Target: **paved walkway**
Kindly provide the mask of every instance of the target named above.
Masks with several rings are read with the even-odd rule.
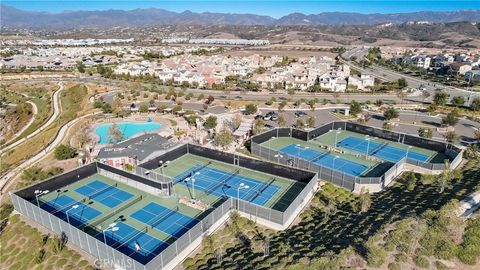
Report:
[[[0,179],[0,201],[2,201],[3,197],[6,193],[3,192],[8,186],[9,182],[13,179],[25,169],[26,169],[35,163],[38,162],[44,158],[58,146],[63,140],[71,127],[83,119],[102,112],[97,112],[93,114],[88,114],[70,121],[63,125],[60,129],[52,143],[49,144],[46,148],[42,150],[34,156],[26,160],[6,174],[5,176]]]
[[[58,85],[59,85],[59,89],[53,94],[53,101],[54,109],[53,113],[50,117],[46,123],[45,123],[39,128],[27,136],[0,150],[0,156],[3,156],[6,152],[7,154],[8,150],[19,145],[29,139],[35,136],[45,129],[50,125],[57,119],[60,114],[60,106],[59,95],[60,93],[64,88],[63,82],[59,82]]]
[[[32,106],[33,114],[31,118],[25,126],[20,130],[16,133],[14,135],[10,140],[5,143],[5,145],[7,145],[11,142],[18,138],[25,130],[31,126],[36,118],[36,116],[38,113],[38,108],[35,103],[34,103],[30,101],[25,101],[28,103]]]

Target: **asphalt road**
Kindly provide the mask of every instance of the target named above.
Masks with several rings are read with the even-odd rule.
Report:
[[[362,58],[368,51],[368,48],[355,47],[344,53],[344,57],[346,60],[342,60],[344,63],[360,71],[372,74],[374,77],[384,81],[392,81],[404,78],[407,82],[409,87],[418,89],[420,86],[424,86],[426,91],[431,95],[427,98],[419,97],[413,98],[409,96],[409,99],[425,102],[431,102],[434,95],[439,89],[446,92],[450,95],[450,99],[456,96],[463,96],[467,102],[464,104],[468,106],[473,98],[480,97],[480,93],[444,85],[439,83],[435,83],[415,77],[394,71],[383,66],[373,65],[364,68],[348,60],[352,55],[358,59]]]

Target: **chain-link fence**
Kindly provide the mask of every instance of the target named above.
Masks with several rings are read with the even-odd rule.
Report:
[[[261,144],[269,140],[274,137],[291,137],[307,141],[315,138],[327,133],[331,130],[345,130],[380,138],[400,143],[406,144],[444,153],[451,159],[450,168],[455,168],[460,162],[462,158],[462,151],[456,146],[437,141],[410,135],[363,125],[357,123],[342,121],[336,121],[321,126],[309,131],[304,131],[291,128],[283,128],[273,129],[261,134],[252,137],[251,149],[252,153],[267,160],[281,164],[311,171],[318,172],[319,179],[331,182],[339,186],[352,190],[354,189],[355,183],[362,184],[378,184],[387,185],[401,172],[400,168],[405,163],[409,164],[432,171],[444,170],[444,163],[433,163],[404,158],[396,163],[380,176],[376,177],[356,177],[324,167],[315,163],[262,146]]]
[[[66,235],[68,241],[100,260],[99,263],[108,268],[113,268],[116,266],[126,269],[132,269],[136,270],[141,269],[161,269],[170,263],[183,251],[194,242],[202,238],[211,227],[229,213],[233,205],[233,199],[227,199],[179,238],[162,251],[149,262],[145,265],[133,259],[127,255],[108,245],[102,241],[81,230],[76,227],[71,225],[54,215],[36,206],[36,205],[13,193],[11,196],[12,202],[16,210],[22,214],[32,219],[39,224],[51,231],[59,235]]]

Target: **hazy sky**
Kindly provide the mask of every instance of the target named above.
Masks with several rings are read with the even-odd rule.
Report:
[[[334,11],[368,13],[399,13],[421,11],[448,11],[470,9],[480,9],[480,0],[462,1],[437,1],[433,0],[425,1],[362,1],[358,0],[354,1],[343,1],[339,0],[329,1],[295,1],[279,0],[275,1],[249,0],[231,1],[233,0],[215,1],[185,1],[181,0],[173,1],[164,1],[160,0],[154,1],[125,0],[113,1],[92,0],[74,1],[76,0],[53,1],[26,1],[20,0],[14,1],[2,0],[3,3],[22,9],[39,11],[58,12],[66,10],[95,10],[118,9],[128,10],[138,8],[160,8],[172,11],[181,12],[187,10],[198,12],[249,13],[263,15],[268,15],[277,18],[295,12],[299,12],[307,14],[316,14],[322,12],[330,12]]]

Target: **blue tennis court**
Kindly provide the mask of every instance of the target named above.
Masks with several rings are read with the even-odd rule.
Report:
[[[264,205],[276,194],[279,189],[277,185],[273,184],[275,178],[270,179],[266,182],[259,181],[239,175],[238,174],[239,171],[231,172],[226,172],[221,170],[199,165],[195,165],[189,169],[173,178],[174,181],[192,188],[192,183],[183,181],[185,178],[193,176],[195,180],[195,190],[200,190],[208,194],[212,194],[219,197],[229,196],[235,198],[238,196],[242,199],[259,205]],[[240,189],[237,196],[238,187],[242,183],[250,188],[246,189]]]
[[[153,202],[147,205],[141,209],[132,214],[131,217],[154,228],[164,232],[177,238],[178,238],[186,232],[195,225],[199,221],[191,217],[185,215],[181,213],[162,206]]]
[[[42,208],[50,212],[55,214],[63,219],[66,219],[67,210],[70,223],[77,226],[87,223],[91,220],[102,214],[101,212],[81,202],[79,202],[66,195],[62,195],[53,199],[42,205]],[[71,208],[76,205],[79,206],[75,208]]]
[[[351,175],[358,176],[365,172],[368,168],[368,166],[345,159],[340,157],[336,158],[336,156],[328,152],[315,150],[313,149],[295,145],[296,144],[291,144],[279,150],[280,152],[306,160],[310,161],[321,166]]]
[[[116,185],[107,185],[106,183],[96,180],[88,184],[78,188],[74,190],[83,196],[88,197],[110,208],[115,208],[115,207],[133,197],[134,195],[117,188]]]
[[[169,245],[164,242],[151,236],[144,230],[140,231],[122,222],[119,222],[114,225],[119,229],[117,231],[107,230],[105,232],[105,239],[107,244],[117,249],[135,259],[146,262],[158,254],[160,250],[162,250]],[[98,235],[97,238],[104,236],[102,235]]]
[[[377,157],[381,159],[387,160],[395,163],[404,158],[407,154],[407,149],[404,149],[389,145],[386,143],[383,144],[370,140],[370,142],[365,139],[351,136],[350,136],[337,143],[337,146],[352,150],[360,153],[367,154],[368,149],[368,155]],[[408,158],[424,162],[428,160],[430,156],[410,150],[408,152]]]

